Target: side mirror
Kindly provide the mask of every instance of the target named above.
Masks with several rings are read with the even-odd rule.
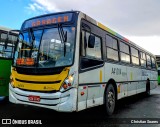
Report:
[[[94,35],[90,35],[88,41],[88,47],[90,48],[94,48],[95,44],[95,36]]]

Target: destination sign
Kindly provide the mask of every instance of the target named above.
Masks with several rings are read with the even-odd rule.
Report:
[[[29,20],[27,20],[24,24],[23,29],[26,29],[27,28],[40,26],[53,24],[60,23],[69,22],[73,19],[72,18],[73,13],[65,13],[63,14],[59,14],[46,16],[33,19]]]

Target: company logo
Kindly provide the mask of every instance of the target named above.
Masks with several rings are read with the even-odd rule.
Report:
[[[13,124],[11,125],[22,124],[42,124],[42,121],[40,120],[23,120],[9,119],[2,119],[2,124],[4,125],[8,124],[6,125],[10,125]]]
[[[2,124],[11,124],[11,119],[2,119]]]

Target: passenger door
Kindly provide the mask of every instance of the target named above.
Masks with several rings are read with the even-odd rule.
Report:
[[[82,38],[81,47],[80,66],[79,80],[78,97],[78,109],[83,109],[97,105],[99,105],[103,103],[103,98],[101,92],[102,83],[104,79],[103,76],[104,71],[103,69],[102,50],[102,42],[101,38],[91,33],[86,30],[82,30]]]

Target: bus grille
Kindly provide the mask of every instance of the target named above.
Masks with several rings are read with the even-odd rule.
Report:
[[[24,80],[21,80],[16,78],[16,81],[27,83],[41,84],[54,84],[62,82],[60,81],[62,80],[52,81],[30,81],[26,80],[28,81]]]

